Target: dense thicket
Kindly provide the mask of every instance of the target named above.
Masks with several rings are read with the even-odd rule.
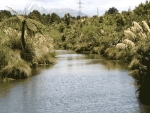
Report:
[[[48,29],[43,24],[39,23],[42,22],[40,18],[42,18],[42,15],[36,11],[33,11],[31,14],[27,15],[20,15],[15,11],[11,8],[10,9],[17,15],[13,15],[8,11],[1,11],[0,15],[1,19],[0,26],[0,62],[1,60],[0,67],[0,77],[3,79],[11,78],[18,79],[24,78],[28,77],[32,75],[32,68],[33,68],[37,65],[45,65],[54,63],[54,55],[53,40],[49,34],[47,33]],[[36,16],[40,17],[38,18],[34,17]]]

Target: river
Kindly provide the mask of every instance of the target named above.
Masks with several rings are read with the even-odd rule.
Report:
[[[103,58],[97,55],[88,55],[78,54],[71,51],[61,50],[56,51],[57,62],[55,65],[48,67],[42,67],[37,68],[36,75],[26,79],[22,80],[18,80],[7,82],[0,82],[0,113],[145,113],[142,105],[138,102],[136,91],[136,87],[133,85],[134,81],[132,77],[128,75],[128,71],[126,68],[125,64],[113,62]]]

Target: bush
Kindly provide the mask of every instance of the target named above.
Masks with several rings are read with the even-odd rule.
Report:
[[[100,52],[100,48],[98,47],[94,47],[92,51],[92,53],[97,54],[101,53]]]
[[[10,38],[8,42],[8,46],[12,49],[17,49],[21,50],[22,48],[21,42],[19,38],[15,37],[11,38]]]
[[[139,69],[140,64],[139,60],[135,59],[133,59],[129,65],[129,67],[128,65],[129,69],[134,70],[135,69]]]
[[[21,60],[15,60],[11,61],[8,65],[9,66],[4,67],[1,71],[1,75],[2,79],[7,78],[19,79],[26,78],[30,76],[31,76],[31,68],[30,67],[25,61]]]
[[[137,79],[135,80],[138,80],[140,75],[139,74],[139,70],[137,69],[133,70],[132,69],[129,73],[129,75],[133,76],[133,77]]]
[[[104,53],[105,56],[111,60],[114,60],[117,53],[117,50],[113,48],[107,48]]]
[[[106,14],[114,14],[118,13],[118,12],[117,8],[113,7],[111,9],[110,7],[108,11],[106,11]]]
[[[34,59],[35,55],[35,51],[31,45],[29,44],[25,47],[27,48],[23,51],[24,50],[21,50],[20,55],[23,60],[30,62]]]
[[[7,54],[6,49],[2,48],[0,48],[0,69],[6,65],[7,65],[8,61],[7,60]]]
[[[116,60],[125,60],[122,58],[124,58],[126,54],[125,50],[120,50],[122,51],[118,51],[116,54]]]
[[[35,62],[36,62],[40,65],[46,64],[44,65],[54,64],[55,62],[55,60],[52,56],[54,55],[52,54],[49,53],[49,54],[42,55],[42,57],[36,59]]]

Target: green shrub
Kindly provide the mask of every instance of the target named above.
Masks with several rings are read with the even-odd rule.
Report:
[[[92,49],[92,53],[97,54],[101,53],[100,52],[100,47],[95,47]]]
[[[116,53],[116,60],[123,60],[124,56],[125,58],[126,52],[123,50],[119,51]]]
[[[129,67],[128,65],[129,69],[134,70],[135,69],[139,69],[140,64],[139,60],[135,59],[133,59],[129,65]]]
[[[140,75],[139,74],[139,70],[137,69],[133,70],[132,69],[129,73],[129,75],[133,76],[133,77],[137,79],[135,80],[138,80]]]
[[[20,39],[16,37],[11,37],[13,38],[10,38],[8,42],[8,46],[12,49],[17,49],[21,50],[22,49],[21,40]]]
[[[100,47],[100,54],[102,54],[103,55],[107,47],[105,45],[101,44]]]
[[[114,60],[117,53],[117,50],[112,47],[113,48],[107,48],[104,53],[105,56],[111,60]]]
[[[3,79],[6,78],[20,79],[29,77],[29,75],[30,77],[32,73],[31,72],[31,68],[30,67],[25,61],[21,60],[14,60],[10,62],[9,63],[9,64],[1,70],[1,76]]]
[[[35,55],[35,51],[33,47],[29,44],[28,43],[25,49],[26,50],[21,50],[20,55],[23,60],[30,62],[34,59]]]
[[[58,27],[59,32],[63,33],[64,30],[66,26],[62,24],[59,24],[59,29]]]
[[[0,69],[6,65],[7,65],[8,61],[7,60],[7,54],[6,49],[2,48],[0,48]]]
[[[42,57],[35,59],[35,63],[36,62],[40,65],[46,64],[44,65],[54,64],[55,62],[55,60],[53,56],[52,58],[53,55],[49,53],[50,54],[46,54],[42,55]]]

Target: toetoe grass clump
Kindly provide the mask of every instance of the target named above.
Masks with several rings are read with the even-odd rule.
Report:
[[[1,76],[3,79],[6,78],[20,79],[29,77],[29,75],[30,77],[32,72],[30,67],[29,64],[28,64],[23,60],[19,59],[21,60],[15,60],[11,62],[9,62],[9,64],[1,70]]]
[[[36,59],[35,60],[38,64],[39,65],[45,65],[54,64],[55,62],[55,58],[53,57],[52,56],[50,53],[49,54],[45,54],[40,57],[39,57]]]

